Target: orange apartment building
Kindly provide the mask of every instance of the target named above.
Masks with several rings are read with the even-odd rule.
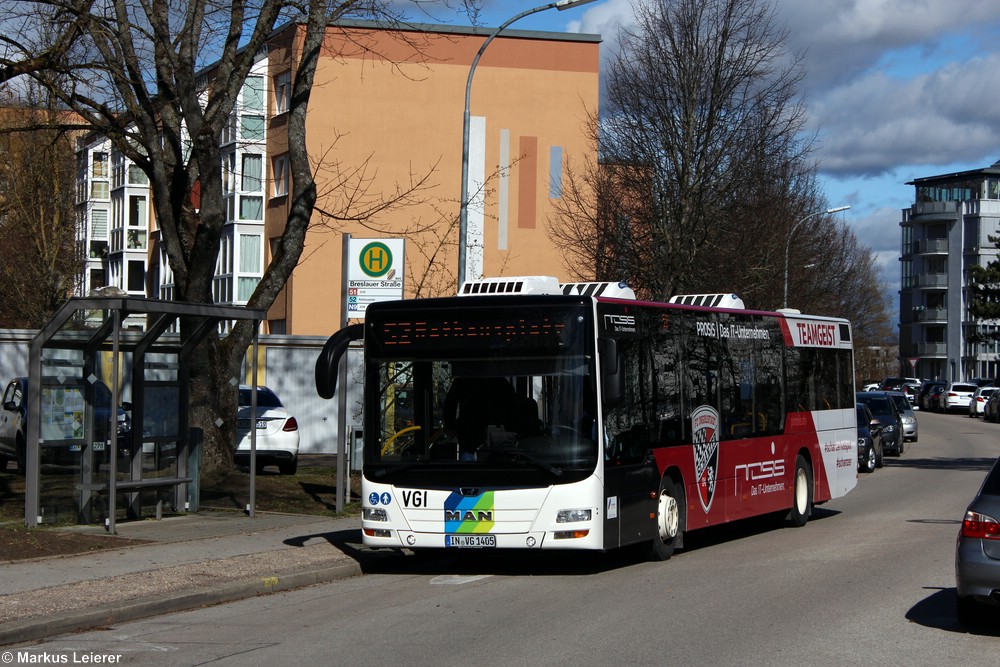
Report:
[[[457,251],[465,90],[471,64],[491,29],[419,24],[389,31],[367,22],[341,22],[329,28],[308,108],[307,141],[320,195],[299,265],[268,315],[268,333],[326,336],[341,326],[343,233],[358,238],[405,238],[404,288],[406,297],[454,294],[457,288]],[[571,258],[551,241],[546,231],[559,199],[565,170],[597,157],[588,130],[588,116],[598,110],[599,36],[507,30],[490,43],[476,69],[471,91],[468,278],[508,275],[563,275]],[[232,170],[232,217],[217,271],[216,302],[229,305],[245,303],[270,259],[270,244],[283,230],[289,204],[286,115],[293,53],[300,26],[290,25],[277,31],[248,81],[235,116],[232,152],[223,168]],[[109,146],[95,139],[78,147],[80,221],[93,251],[83,290],[105,283],[151,297],[170,298],[172,290],[169,268],[156,246],[156,231],[142,191],[144,184]],[[397,205],[352,222],[328,218],[323,211],[348,218],[418,181],[422,185]],[[345,200],[357,195],[356,206],[345,211]],[[97,174],[112,182],[94,188]]]

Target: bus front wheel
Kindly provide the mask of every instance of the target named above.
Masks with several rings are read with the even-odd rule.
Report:
[[[793,504],[788,519],[792,526],[799,527],[805,525],[811,513],[813,504],[813,483],[811,467],[803,455],[797,455],[793,484]]]
[[[664,476],[661,480],[657,502],[656,521],[657,534],[653,538],[651,546],[651,559],[658,561],[665,561],[672,557],[676,548],[682,546],[684,526],[684,500],[683,487],[678,485],[671,477]]]

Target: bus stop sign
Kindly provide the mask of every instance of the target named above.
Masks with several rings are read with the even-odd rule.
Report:
[[[363,319],[367,306],[377,302],[402,299],[404,291],[403,277],[404,273],[404,239],[360,239],[350,238],[348,244],[348,272],[346,289],[347,317],[351,319]]]

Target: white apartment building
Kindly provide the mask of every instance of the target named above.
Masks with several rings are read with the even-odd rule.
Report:
[[[907,184],[915,186],[915,204],[902,211],[901,287],[900,294],[900,372],[907,376],[955,381],[1000,377],[1000,347],[997,342],[973,343],[968,341],[973,332],[995,331],[1000,323],[975,320],[969,315],[967,289],[969,267],[976,265],[984,266],[998,258],[998,250],[990,238],[1000,235],[1000,165],[1000,160],[987,168],[915,179]]]
[[[130,295],[171,300],[174,295],[173,278],[152,210],[152,195],[146,174],[102,136],[90,134],[77,141],[77,206],[78,240],[86,252],[86,265],[77,296],[85,296],[95,289],[110,286],[120,288]],[[215,303],[222,305],[244,305],[264,273],[264,218],[265,188],[268,181],[265,164],[267,89],[265,78],[267,63],[262,57],[244,85],[236,109],[223,133],[223,181],[228,210],[228,221],[222,240],[213,288]]]

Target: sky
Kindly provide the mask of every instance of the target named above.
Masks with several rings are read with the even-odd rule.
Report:
[[[848,205],[852,208],[837,215],[852,227],[859,239],[875,253],[895,311],[898,307],[901,210],[913,204],[914,188],[905,184],[913,179],[990,166],[1000,159],[1000,8],[994,0],[773,0],[777,22],[788,30],[788,50],[802,55],[805,74],[800,90],[807,108],[809,129],[818,136],[814,152],[824,193],[831,207]],[[615,51],[617,26],[632,23],[632,0],[599,0],[564,11],[548,10],[517,21],[510,28],[601,34],[603,60]],[[545,4],[543,0],[486,0],[479,23],[494,28],[522,11]]]

